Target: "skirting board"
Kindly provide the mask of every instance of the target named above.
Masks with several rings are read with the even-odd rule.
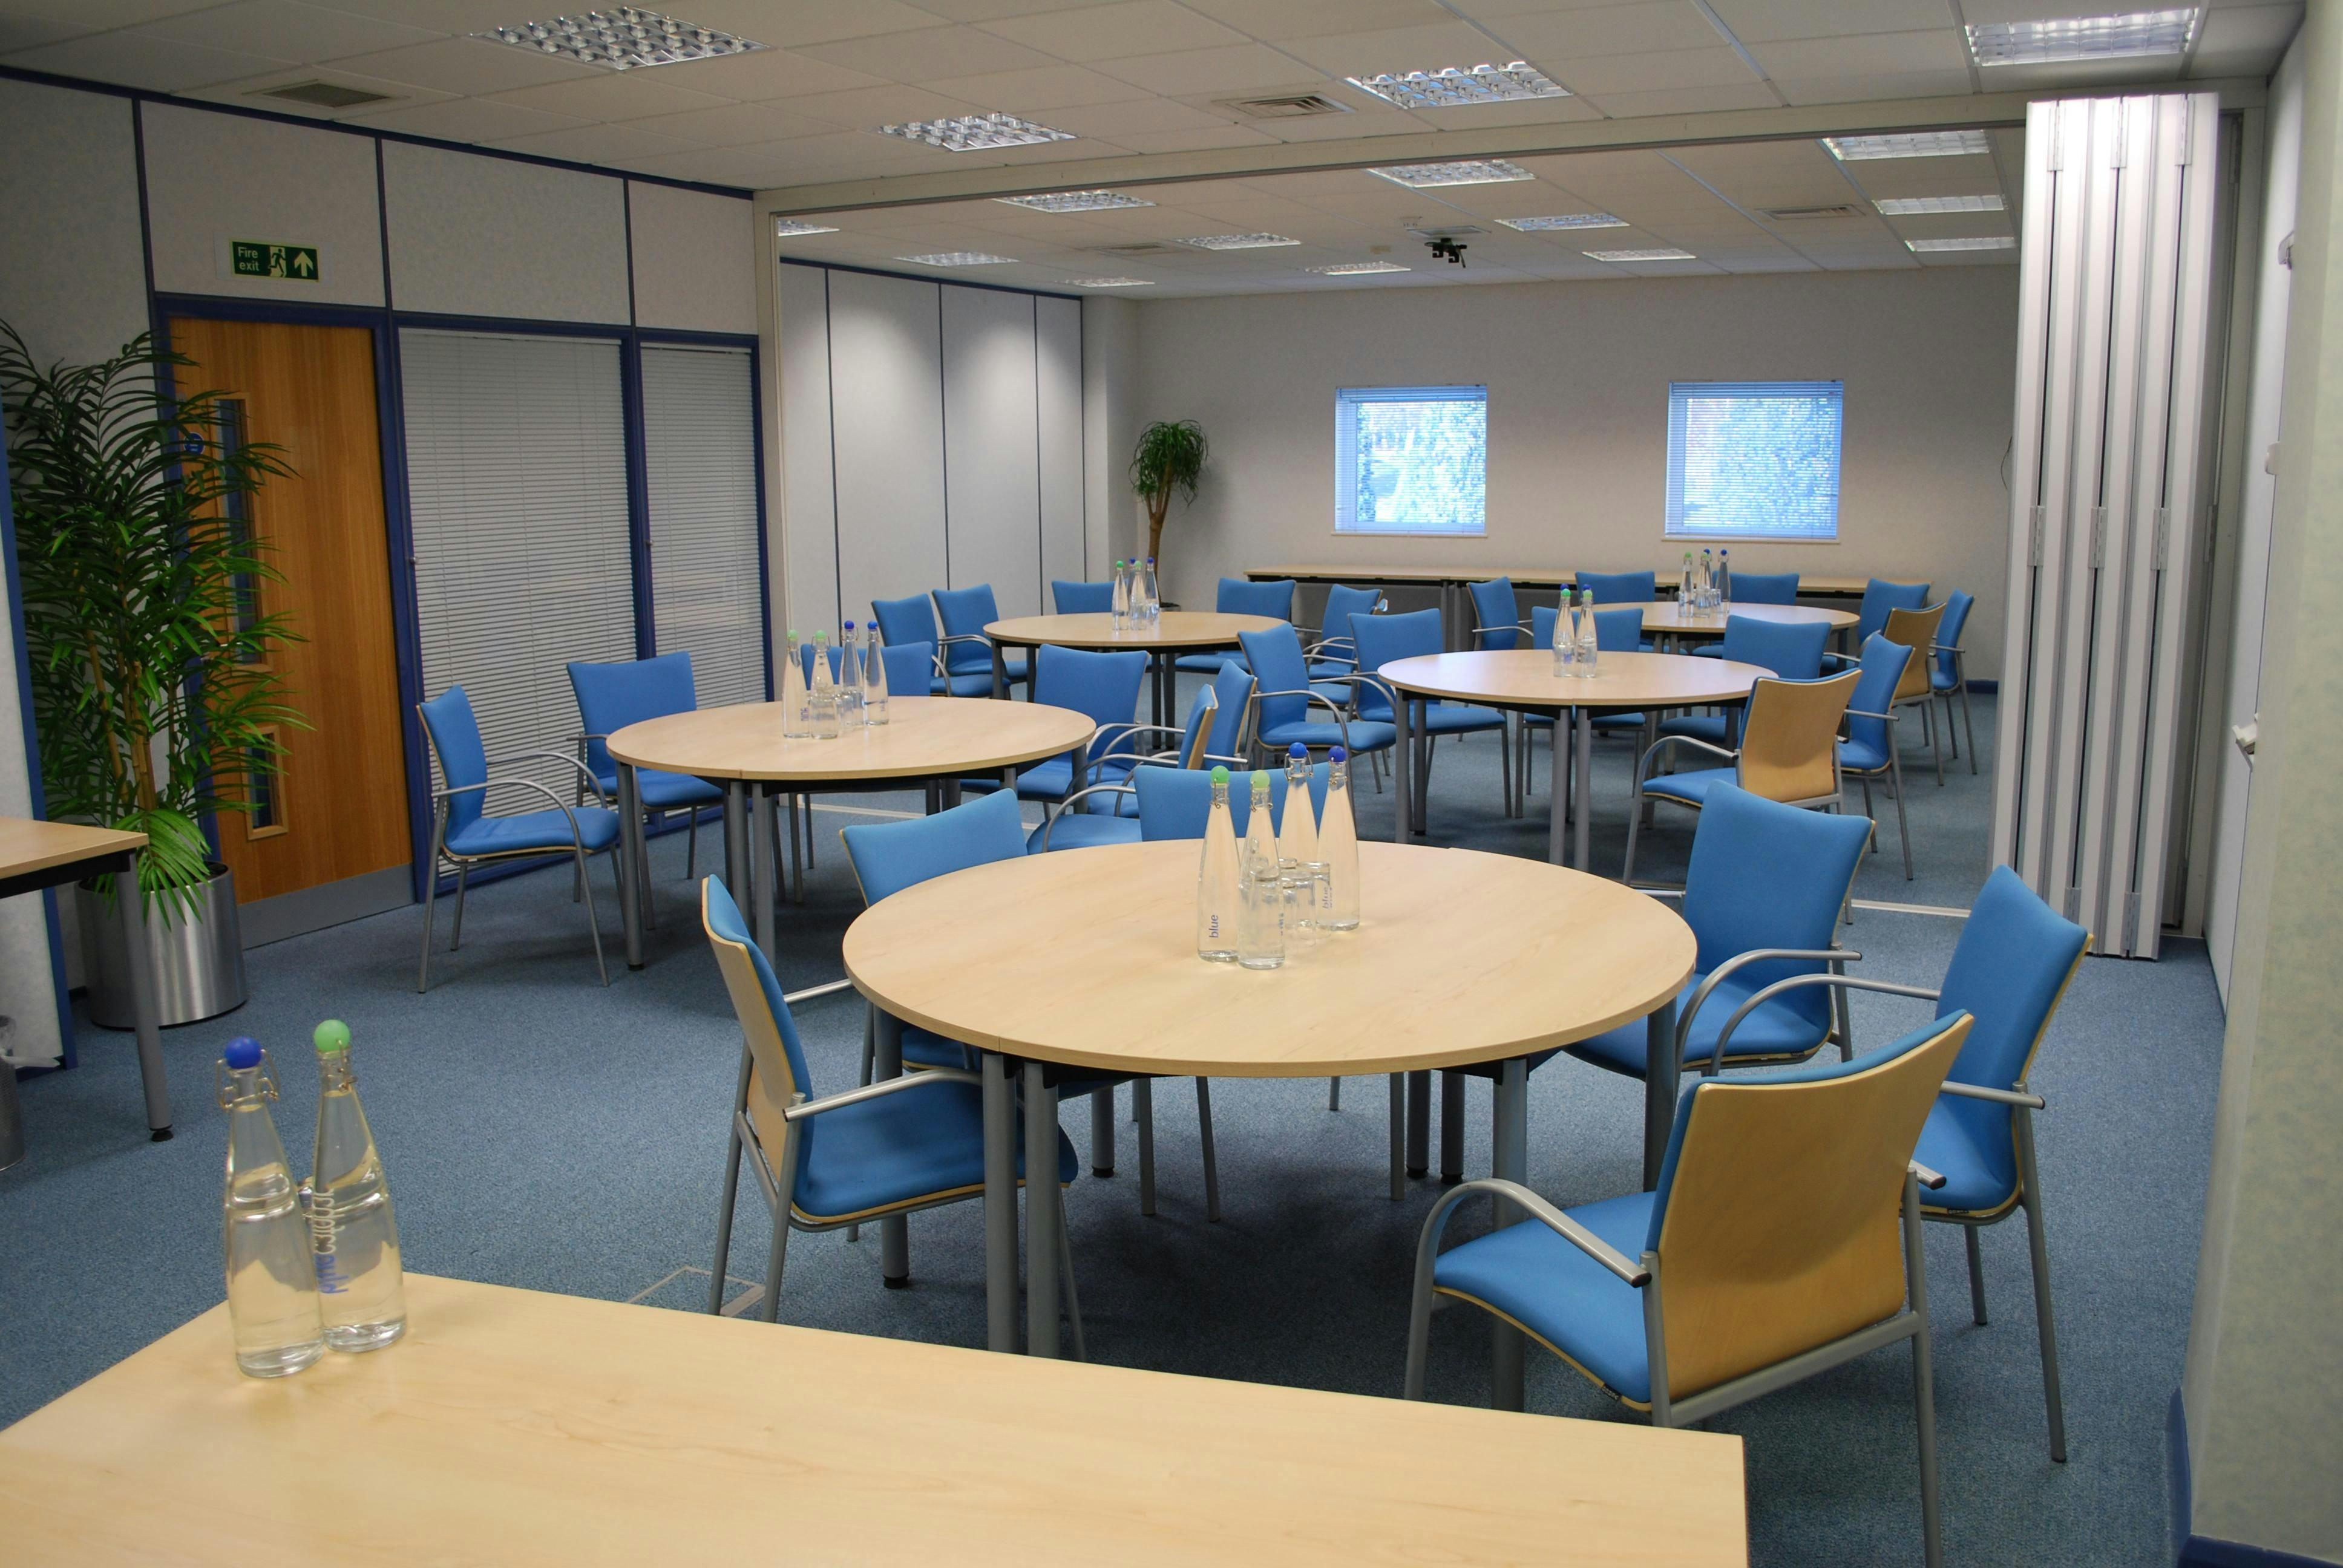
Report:
[[[2196,1535],[2191,1530],[2192,1490],[2185,1412],[2181,1394],[2177,1389],[2170,1401],[2167,1427],[2170,1519],[2177,1568],[2333,1568],[2328,1560],[2243,1543]]]
[[[243,904],[238,912],[244,946],[248,950],[414,903],[412,867],[403,864],[366,874]]]

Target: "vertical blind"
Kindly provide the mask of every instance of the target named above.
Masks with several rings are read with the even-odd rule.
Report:
[[[400,347],[422,675],[427,698],[461,684],[470,699],[491,761],[530,750],[570,751],[579,721],[564,665],[571,659],[625,660],[637,655],[619,347],[616,340],[404,329]],[[568,799],[576,787],[575,770],[537,761],[508,769],[536,778]],[[545,805],[516,789],[489,800],[491,812]]]
[[[1342,532],[1480,534],[1485,532],[1486,386],[1441,386],[1339,388],[1336,407],[1336,530]]]
[[[1667,488],[1664,535],[1701,538],[1830,540],[1836,538],[1843,401],[1842,381],[1671,383],[1669,397]]]
[[[766,697],[766,631],[760,576],[750,355],[744,349],[657,345],[641,350],[655,646],[660,654],[689,651],[699,707],[760,701]]]

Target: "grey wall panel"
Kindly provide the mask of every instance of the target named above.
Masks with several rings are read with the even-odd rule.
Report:
[[[743,199],[631,181],[628,189],[633,249],[636,319],[640,327],[748,334],[757,332],[755,226],[753,205]]]
[[[618,178],[388,141],[382,146],[390,232],[390,286],[400,310],[518,318],[623,324],[630,318],[623,186]]]
[[[943,397],[950,587],[992,584],[1000,609],[1007,616],[1038,614],[1042,607],[1034,296],[944,285],[941,291]]]
[[[845,616],[862,620],[872,598],[918,594],[948,583],[939,286],[924,281],[839,271],[830,273],[830,351],[840,590]]]
[[[809,635],[812,628],[834,625],[843,618],[839,597],[836,497],[833,484],[828,272],[822,268],[784,265],[777,267],[785,520],[781,588],[787,625]]]
[[[163,105],[148,105],[143,110],[150,227],[156,288],[167,292],[283,299],[297,303],[383,305],[381,231],[374,143],[343,133]],[[240,277],[229,269],[228,243],[232,238],[312,245],[319,248],[320,276],[315,280]]]
[[[23,334],[36,362],[84,361],[109,355],[148,326],[131,103],[122,98],[0,79],[0,316]]]
[[[1082,301],[1036,297],[1036,359],[1042,574],[1044,595],[1051,578],[1081,579],[1087,576],[1083,484]]]

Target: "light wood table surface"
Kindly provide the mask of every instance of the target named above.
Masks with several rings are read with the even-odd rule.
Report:
[[[224,1308],[214,1309],[0,1434],[0,1538],[12,1568],[87,1568],[166,1561],[193,1568],[453,1564],[631,1568],[652,1564],[1126,1563],[1727,1565],[1747,1563],[1743,1442],[1730,1434],[1564,1419],[986,1354],[964,1349],[738,1321],[409,1274],[410,1331],[397,1345],[368,1355],[331,1355],[295,1378],[262,1382],[235,1372]]]
[[[783,739],[779,703],[743,704],[663,716],[618,729],[606,742],[618,771],[623,868],[631,869],[630,895],[622,900],[628,963],[641,968],[646,869],[637,769],[648,769],[703,778],[726,787],[727,880],[738,899],[752,909],[758,940],[772,955],[775,920],[770,827],[774,806],[782,795],[814,787],[944,779],[1011,769],[1075,750],[1086,743],[1095,728],[1087,715],[1055,706],[943,697],[892,697],[888,725],[855,727],[830,739]]]
[[[0,899],[35,891],[111,872],[117,876],[116,911],[122,925],[130,972],[135,1036],[151,1141],[170,1140],[173,1121],[165,1065],[161,1055],[157,995],[140,898],[136,893],[137,860],[148,843],[147,835],[88,825],[0,816]],[[0,1062],[0,1072],[13,1070]]]
[[[1644,1017],[1662,1061],[1672,1052],[1674,1000],[1694,962],[1694,938],[1673,909],[1621,885],[1518,857],[1369,841],[1360,844],[1363,925],[1262,972],[1199,960],[1193,940],[1199,844],[1184,840],[1067,850],[960,870],[894,894],[859,915],[843,941],[849,976],[892,1025],[908,1020],[981,1051],[986,1138],[989,1343],[1013,1349],[1016,1290],[1011,1072],[1024,1064],[1025,1148],[1055,1147],[1056,1096],[1045,1062],[1123,1073],[1216,1077],[1391,1075],[1396,1111],[1412,1074],[1423,1092],[1393,1131],[1421,1141],[1431,1070],[1497,1062],[1496,1173],[1519,1181],[1526,1171],[1526,1058]],[[1028,1346],[1055,1354],[1057,1329],[1055,1203],[1027,1198]],[[1654,1071],[1647,1092],[1674,1104],[1674,1074]]]
[[[1088,650],[1141,650],[1150,655],[1152,723],[1173,723],[1175,661],[1180,653],[1216,648],[1237,648],[1242,633],[1268,630],[1286,623],[1270,617],[1215,612],[1164,610],[1156,621],[1141,628],[1115,628],[1111,613],[1091,612],[1011,618],[988,624],[983,630],[993,645],[995,696],[1006,695],[1005,648],[1051,645]]]
[[[1572,713],[1574,732],[1572,788],[1561,787],[1559,752],[1549,826],[1549,860],[1561,864],[1571,794],[1577,801],[1573,864],[1586,870],[1591,856],[1591,727],[1583,720],[1590,711],[1657,711],[1745,699],[1756,680],[1771,673],[1762,667],[1737,661],[1670,654],[1603,653],[1594,678],[1557,677],[1549,649],[1510,649],[1443,653],[1392,661],[1375,672],[1406,698],[1449,699],[1507,709]],[[1414,739],[1423,733],[1419,699],[1394,703],[1399,732],[1393,780],[1395,837],[1423,834],[1426,829],[1420,790],[1415,789]]]

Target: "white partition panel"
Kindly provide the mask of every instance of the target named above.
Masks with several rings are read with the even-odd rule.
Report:
[[[1083,491],[1082,301],[1037,296],[1035,302],[1035,333],[1042,593],[1051,578],[1081,579],[1088,577]]]
[[[839,592],[837,508],[833,477],[828,269],[783,264],[778,270],[786,557],[780,570],[788,629],[811,630],[843,619]]]
[[[707,708],[762,700],[767,693],[765,603],[759,574],[759,528],[751,357],[747,349],[654,343],[640,350],[650,565],[656,652],[691,654],[698,705]]]
[[[834,270],[830,277],[830,356],[840,596],[843,617],[863,621],[873,598],[917,595],[950,582],[946,537],[940,290],[934,283]]]
[[[944,285],[941,293],[944,457],[949,582],[954,588],[990,583],[1004,616],[1031,615],[1042,609],[1034,295]]]
[[[2004,745],[1996,762],[1994,851],[2056,907],[2091,928],[2100,952],[2154,958],[2165,904],[2180,737],[2181,654],[2197,603],[2192,570],[2202,556],[2212,404],[2207,371],[2214,287],[2217,101],[2211,94],[2037,103],[2029,111],[2007,634],[2004,664]]]

